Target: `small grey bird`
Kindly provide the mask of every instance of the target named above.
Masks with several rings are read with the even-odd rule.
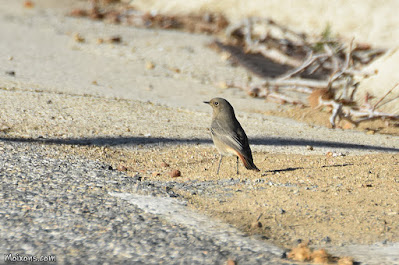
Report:
[[[249,145],[247,136],[237,119],[236,120],[234,109],[228,101],[222,98],[214,98],[209,101],[204,101],[204,103],[209,104],[213,109],[212,123],[210,128],[213,141],[220,154],[220,159],[217,171],[218,175],[222,160],[224,155],[235,155],[237,158],[237,174],[239,174],[238,167],[238,161],[240,157],[246,169],[260,171],[256,166],[253,161],[252,153]]]

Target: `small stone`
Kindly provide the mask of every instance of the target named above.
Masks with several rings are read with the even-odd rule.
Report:
[[[120,36],[114,36],[108,39],[109,44],[110,43],[121,43],[122,41],[122,37]]]
[[[345,156],[345,154],[341,153],[333,153],[333,155],[331,156],[336,157]]]
[[[172,178],[179,177],[181,176],[181,172],[179,170],[173,169],[170,173],[170,175]]]
[[[231,57],[231,55],[229,53],[225,52],[224,51],[221,55],[221,59],[224,61],[226,61],[230,59]]]
[[[306,146],[307,150],[313,150],[314,149],[313,146],[308,145]]]
[[[351,123],[347,121],[343,121],[342,129],[347,130],[349,130],[354,128],[354,124]]]
[[[81,42],[79,43],[85,42],[85,40],[79,33],[75,33],[73,36],[73,37],[76,42]]]
[[[15,71],[6,71],[5,73],[8,75],[13,76],[15,76]]]
[[[333,153],[331,152],[327,152],[326,155],[328,157],[332,157],[333,155]]]
[[[229,88],[228,84],[224,81],[219,82],[217,83],[217,87],[222,88],[220,89],[225,89]]]
[[[88,14],[86,10],[82,9],[73,9],[70,13],[71,16],[78,17],[83,17],[88,16]]]
[[[98,84],[96,80],[93,80],[92,83],[94,85],[98,85]]]
[[[374,135],[375,133],[375,131],[373,130],[369,130],[365,133],[368,135]]]
[[[6,132],[10,130],[12,128],[9,126],[4,124],[0,124],[0,132]]]
[[[118,165],[117,170],[120,171],[127,171],[128,170],[126,166],[122,165]]]
[[[152,176],[154,177],[162,175],[158,172],[152,172]]]
[[[230,259],[228,259],[226,263],[226,265],[236,265],[236,262],[234,260]]]
[[[169,163],[163,162],[159,165],[162,167],[168,167],[171,165],[167,164]]]
[[[174,72],[176,73],[180,73],[181,71],[179,68],[175,67],[170,67],[169,69]]]
[[[322,241],[326,243],[330,243],[331,242],[331,238],[330,238],[327,236],[323,238]]]
[[[142,176],[138,174],[136,174],[133,178],[133,180],[137,181],[141,181],[142,180]]]
[[[23,5],[24,5],[24,8],[33,8],[34,7],[34,3],[32,1],[26,0],[28,1],[25,1]]]
[[[353,265],[354,263],[354,261],[352,257],[343,257],[339,259],[337,264],[340,265]]]
[[[253,228],[261,228],[263,226],[261,222],[257,221],[256,221],[252,223],[251,226]]]
[[[145,65],[145,67],[147,70],[151,70],[155,68],[155,64],[153,62],[149,61],[147,61]]]

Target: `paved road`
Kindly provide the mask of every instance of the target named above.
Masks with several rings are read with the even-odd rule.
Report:
[[[50,146],[28,143],[20,143],[0,141],[0,239],[0,253],[22,257],[26,255],[45,256],[54,255],[58,264],[224,264],[230,259],[240,264],[281,264],[282,250],[265,242],[246,237],[231,227],[211,220],[184,207],[184,202],[177,199],[174,193],[167,193],[163,184],[141,181],[139,176],[132,178],[101,163],[58,152]],[[1,257],[0,264],[5,260]]]

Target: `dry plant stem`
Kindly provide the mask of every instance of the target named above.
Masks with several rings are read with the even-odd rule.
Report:
[[[328,57],[329,55],[324,53],[322,54],[314,55],[314,57],[312,51],[308,56],[304,63],[292,71],[283,75],[284,76],[279,77],[278,80],[283,80],[291,77],[294,75],[299,73],[303,71],[312,64],[316,61],[320,59],[324,59]]]
[[[333,100],[322,100],[320,97],[319,104],[318,108],[322,106],[330,106],[332,109],[332,114],[329,119],[332,126],[334,129],[336,126],[336,122],[337,118],[343,118],[348,120],[352,123],[357,125],[361,122],[374,119],[380,118],[399,119],[399,115],[397,115],[376,111],[368,104],[358,110],[356,110],[350,107],[346,106]]]
[[[258,18],[247,18],[241,23],[234,27],[227,29],[227,35],[230,36],[233,31],[242,27],[243,27],[244,39],[246,50],[246,52],[257,53],[261,53],[265,57],[270,59],[278,63],[295,67],[301,66],[301,61],[290,57],[285,54],[281,51],[277,49],[269,48],[263,43],[258,40],[253,40],[252,34],[253,24],[256,22],[265,21],[270,25],[278,26],[274,22],[272,23],[268,20],[262,20]],[[288,30],[280,28],[284,33]]]
[[[289,103],[295,105],[305,106],[305,103],[297,99],[294,99],[279,93],[273,92],[274,93],[270,93],[264,98],[269,99],[274,99],[281,103]]]
[[[396,83],[387,93],[376,102],[372,109],[373,109],[373,110],[377,108],[378,106],[386,97],[387,96],[399,85],[399,83]]]
[[[352,76],[347,76],[346,79],[346,81],[342,89],[342,93],[340,97],[341,98],[348,101],[352,101],[353,98],[351,97],[348,98],[348,92],[350,87],[354,87],[351,85],[353,84],[353,80]],[[350,94],[353,95],[353,93]]]
[[[232,87],[236,87],[241,89],[247,92],[247,93],[256,97],[268,99],[272,100],[276,100],[281,103],[289,103],[294,105],[298,105],[305,106],[305,103],[297,99],[292,98],[277,92],[271,92],[267,87],[263,86],[258,86],[254,85],[248,86],[241,86],[237,84],[233,85],[232,86]]]
[[[319,80],[308,79],[298,78],[292,78],[294,79],[280,80],[269,80],[265,81],[265,84],[282,87],[285,86],[296,86],[300,87],[319,88],[324,88],[326,87],[328,83],[327,81]],[[337,82],[333,85],[337,87],[338,87],[344,84],[343,82]]]
[[[358,111],[351,109],[349,109],[349,112],[351,116],[356,117],[362,117],[354,121],[354,123],[359,123],[363,121],[375,119],[380,118],[399,119],[399,115],[397,115],[386,113],[375,111],[370,109],[362,111]]]
[[[274,20],[268,19],[262,19],[258,18],[258,21],[261,22],[265,22],[269,25],[274,26],[277,28],[279,28],[283,33],[287,34],[287,33],[292,35],[296,37],[297,39],[296,41],[300,43],[297,43],[303,46],[308,46],[306,42],[305,37],[303,34],[293,31],[293,30],[278,24],[273,21]]]
[[[277,49],[269,48],[268,49],[265,45],[257,44],[253,44],[251,45],[247,45],[246,51],[248,52],[255,53],[260,53],[265,57],[271,59],[271,60],[283,65],[288,65],[293,67],[297,67],[301,65],[301,61],[290,57],[286,55],[282,52]]]
[[[281,92],[294,91],[301,93],[310,94],[316,89],[334,89],[335,99],[325,99],[319,98],[319,107],[324,106],[328,106],[332,108],[332,113],[329,119],[331,126],[335,128],[339,119],[346,119],[356,125],[362,121],[379,118],[397,119],[399,116],[397,115],[376,111],[377,107],[381,106],[381,102],[386,98],[399,83],[397,84],[382,97],[372,107],[367,101],[359,108],[355,108],[351,105],[344,105],[348,102],[351,102],[357,87],[353,83],[353,77],[356,75],[370,75],[370,73],[365,73],[354,68],[354,62],[364,64],[363,61],[369,62],[375,56],[375,52],[365,52],[359,49],[354,58],[354,38],[349,44],[345,53],[345,59],[342,59],[344,45],[335,49],[328,41],[323,44],[324,52],[313,54],[313,45],[307,43],[304,35],[292,32],[270,20],[257,18],[249,18],[244,20],[239,24],[231,27],[227,30],[228,36],[232,36],[232,33],[237,30],[242,34],[242,40],[246,51],[252,53],[259,53],[268,58],[278,63],[294,67],[294,69],[282,75],[275,79],[265,79],[263,83],[241,86],[236,84],[230,85],[241,88],[254,97],[259,97],[271,100],[277,100],[281,103],[287,103],[305,105],[304,103]],[[261,36],[254,33],[255,27],[255,23],[269,27],[273,26],[278,29],[283,33],[284,39],[295,46],[296,51],[300,52],[295,56],[288,56],[284,47],[270,48],[275,46],[274,40],[281,38],[267,37],[272,31],[266,30],[266,33]],[[309,74],[314,74],[319,70],[331,73],[329,79],[324,81],[310,79],[298,78],[292,77],[305,71]],[[299,59],[304,54],[304,50],[307,54],[305,59]]]
[[[335,128],[336,126],[336,119],[341,117],[343,113],[342,112],[342,104],[340,103],[338,103],[333,100],[323,100],[320,96],[319,101],[319,105],[315,108],[319,108],[323,106],[328,106],[332,107],[332,114],[329,119],[332,128]]]
[[[327,53],[331,59],[332,63],[332,66],[333,72],[337,72],[339,68],[339,60],[334,56],[334,52],[333,50],[328,44],[324,44],[323,46]]]
[[[345,55],[345,62],[341,69],[341,70],[338,71],[338,69],[332,74],[327,87],[329,90],[331,87],[333,82],[339,78],[341,76],[346,73],[346,71],[349,67],[351,59],[352,54],[353,38],[349,46],[348,51]]]
[[[253,86],[264,87],[271,86],[278,87],[283,89],[287,87],[291,90],[295,90],[295,88],[299,88],[295,91],[310,93],[315,89],[326,88],[328,81],[299,78],[293,78],[291,79],[282,80],[276,79],[268,79],[261,83],[252,85]],[[345,81],[344,80],[340,80],[336,82],[335,82],[333,87],[339,87],[345,85]],[[234,83],[229,86],[242,88],[244,86]]]
[[[277,23],[270,19],[264,18],[255,17],[251,17],[243,20],[238,23],[228,27],[226,30],[226,36],[231,36],[233,32],[237,30],[237,29],[244,28],[246,33],[247,32],[251,32],[254,24],[257,23],[262,23],[270,27],[272,26],[279,29],[280,31],[286,35],[287,35],[291,35],[291,36],[291,38],[289,38],[290,36],[286,36],[288,40],[295,36],[295,40],[292,40],[298,44],[298,45],[307,46],[308,46],[305,40],[305,36],[304,35],[294,31]],[[252,42],[252,38],[248,34],[247,38],[249,37],[247,44]]]
[[[288,86],[283,88],[285,89],[283,90],[290,91],[294,91],[306,94],[311,94],[313,91],[314,90],[308,87],[294,86]]]
[[[326,68],[326,66],[325,65],[328,59],[328,57],[324,58],[320,58],[317,60],[318,62],[317,64],[309,66],[308,74],[311,75],[315,73],[318,69],[322,68]]]

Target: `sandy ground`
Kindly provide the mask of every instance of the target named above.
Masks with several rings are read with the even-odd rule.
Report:
[[[268,1],[256,0],[247,1],[243,0],[206,0],[198,1],[176,0],[137,0],[131,1],[131,5],[141,10],[154,13],[158,12],[162,14],[183,14],[215,12],[224,14],[234,24],[247,17],[252,16],[272,19],[293,30],[313,36],[318,36],[329,26],[333,36],[339,36],[343,42],[349,43],[352,38],[358,43],[367,43],[377,47],[389,49],[389,53],[366,69],[370,74],[377,70],[377,74],[357,78],[360,83],[355,97],[358,102],[362,103],[366,93],[378,98],[398,83],[399,75],[396,70],[399,64],[399,58],[398,43],[399,39],[398,18],[393,11],[399,9],[399,2],[394,0],[381,1],[377,2],[372,0],[360,1],[347,1],[343,0],[335,1],[320,0],[316,1],[303,0],[299,1],[283,0],[272,0]],[[398,90],[394,90],[391,94],[391,98],[397,99],[381,107],[380,110],[395,113],[399,112],[397,98],[399,94]]]
[[[193,148],[184,145],[164,148],[158,147],[148,151],[107,150],[90,152],[84,148],[75,151],[89,153],[91,157],[98,155],[98,159],[106,157],[105,161],[117,168],[124,166],[132,176],[139,173],[147,179],[159,181],[171,181],[170,171],[175,168],[181,171],[182,176],[173,180],[184,183],[191,181],[205,182],[239,180],[229,186],[216,186],[209,190],[199,190],[194,193],[180,193],[188,199],[192,206],[212,216],[238,226],[241,230],[254,234],[261,234],[282,247],[290,247],[299,240],[311,240],[313,244],[339,245],[358,244],[371,244],[377,242],[395,242],[399,235],[398,218],[399,213],[397,205],[399,177],[391,173],[397,171],[399,166],[398,162],[399,156],[395,154],[381,154],[349,156],[300,155],[273,154],[262,152],[254,152],[254,160],[262,172],[258,173],[247,171],[240,165],[241,175],[235,176],[235,159],[227,159],[222,165],[220,175],[216,175],[218,160],[213,149],[199,146]],[[167,163],[171,167],[164,167],[163,162]]]
[[[225,14],[231,21],[238,21],[249,16],[254,16],[271,18],[279,22],[290,26],[292,29],[310,34],[320,34],[328,24],[334,33],[349,39],[353,37],[362,42],[365,42],[382,47],[396,47],[399,39],[398,20],[393,11],[399,9],[399,1],[391,0],[379,1],[378,3],[372,0],[361,1],[357,0],[348,2],[344,0],[334,1],[333,2],[324,0],[319,1],[303,0],[299,1],[283,0],[272,0],[268,1],[256,0],[247,1],[243,0],[205,0],[195,1],[175,0],[171,1],[165,0],[133,0],[131,5],[142,10],[172,14],[186,14],[202,12],[217,12]]]
[[[386,257],[397,260],[399,231],[399,190],[398,163],[399,137],[379,134],[377,129],[345,130],[322,127],[320,121],[310,124],[290,119],[290,112],[306,114],[306,110],[295,110],[247,97],[241,90],[217,88],[215,84],[221,80],[241,80],[248,75],[243,69],[233,67],[205,45],[212,39],[207,36],[152,30],[144,30],[64,17],[65,12],[72,6],[65,6],[49,9],[45,1],[31,10],[22,9],[22,0],[11,3],[0,1],[0,8],[2,12],[0,30],[3,37],[0,43],[0,98],[2,102],[0,128],[2,138],[15,141],[46,142],[55,146],[61,151],[101,160],[121,170],[123,166],[131,176],[139,175],[155,181],[186,183],[192,181],[215,184],[208,189],[196,188],[191,191],[173,190],[185,197],[191,207],[210,216],[232,224],[250,234],[257,234],[279,246],[292,247],[300,240],[310,240],[314,246],[323,247],[344,255],[352,255],[358,260],[369,260],[368,255],[359,251],[370,245],[391,250],[376,259],[382,261]],[[211,109],[201,102],[216,96],[226,97],[235,107],[240,121],[249,136],[256,164],[262,171],[258,173],[247,171],[240,164],[240,175],[235,175],[235,159],[225,159],[219,176],[215,174],[218,160],[217,152],[212,146],[208,129]],[[96,38],[118,35],[124,36],[122,45],[96,43]],[[183,175],[172,179],[169,174],[172,169],[179,169]],[[73,36],[75,32],[85,37],[85,42],[76,42]],[[152,62],[156,68],[146,69],[146,62]],[[15,76],[10,76],[7,71],[15,71]],[[178,73],[172,70],[177,67],[182,70]],[[162,162],[168,163],[169,167],[162,166]]]

